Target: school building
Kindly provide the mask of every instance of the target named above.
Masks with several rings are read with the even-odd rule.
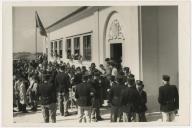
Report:
[[[162,75],[165,74],[170,75],[171,79],[171,84],[177,85],[179,88],[179,65],[178,58],[179,54],[178,47],[178,6],[82,6],[75,11],[46,28],[48,36],[44,41],[44,47],[43,51],[48,54],[48,60],[53,62],[56,58],[75,65],[83,65],[88,66],[95,61],[96,65],[105,64],[105,58],[112,58],[116,60],[122,59],[122,65],[130,67],[131,71],[135,76],[135,78],[143,80],[147,94],[148,102],[147,104],[149,112],[159,111],[158,96],[158,89],[162,84]],[[71,59],[72,55],[74,59]]]

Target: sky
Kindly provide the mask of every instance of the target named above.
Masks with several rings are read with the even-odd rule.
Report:
[[[45,28],[54,23],[60,19],[64,17],[78,8],[80,7],[65,6],[67,7],[14,7],[13,10],[13,52],[28,52],[35,53],[35,11],[37,11],[40,18]],[[43,39],[41,35],[38,32],[37,37],[37,50],[38,52],[42,52],[43,43]]]

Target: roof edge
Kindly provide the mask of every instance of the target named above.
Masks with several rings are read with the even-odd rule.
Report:
[[[59,20],[49,26],[45,28],[46,30],[49,29],[54,26],[67,19],[71,17],[84,10],[88,8],[88,6],[85,6],[81,7],[71,13]]]

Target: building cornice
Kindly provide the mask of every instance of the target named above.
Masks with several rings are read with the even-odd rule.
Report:
[[[46,30],[47,30],[54,26],[67,19],[71,17],[84,10],[87,9],[88,6],[84,6],[79,8],[78,9],[71,13],[59,20],[47,27]]]
[[[60,28],[75,22],[79,20],[89,16],[91,15],[100,8],[100,10],[108,7],[102,6],[84,6],[82,7],[81,7],[75,11],[71,13],[63,18],[57,21],[51,25],[46,28],[46,31],[49,33],[56,30],[60,29]]]

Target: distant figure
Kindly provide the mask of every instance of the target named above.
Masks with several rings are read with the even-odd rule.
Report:
[[[139,94],[139,101],[137,107],[136,117],[138,122],[144,122],[148,121],[146,119],[145,113],[147,110],[146,104],[147,102],[147,95],[145,91],[143,90],[144,86],[143,81],[139,80],[137,80],[136,83],[136,88]]]
[[[99,67],[99,71],[103,74],[107,73],[106,72],[105,68],[103,64],[100,64]]]
[[[106,77],[109,81],[110,79],[112,70],[111,63],[108,61],[106,61],[105,74]]]
[[[120,113],[121,115],[120,110],[120,98],[122,90],[125,89],[124,83],[123,82],[123,78],[122,76],[118,76],[117,79],[117,83],[115,82],[113,82],[112,86],[109,92],[109,103],[111,107],[111,122],[117,122],[118,117],[119,119],[120,122],[120,115],[121,117]]]
[[[169,84],[170,78],[168,75],[163,75],[162,80],[163,78],[163,87],[162,85],[159,89],[159,94],[158,101],[160,104],[160,110],[162,113],[162,121],[165,122],[170,122],[174,121],[175,117],[175,114],[179,108],[179,96],[178,91],[175,85],[171,85]]]
[[[51,118],[52,123],[56,123],[56,112],[57,108],[56,101],[57,103],[56,92],[56,88],[51,80],[50,82],[49,80],[49,76],[45,75],[43,75],[43,82],[39,87],[39,93],[41,101],[42,114],[43,114],[44,121],[45,123],[49,123],[49,115]]]
[[[30,97],[31,109],[33,111],[37,111],[37,107],[38,95],[37,96],[38,89],[38,85],[39,87],[37,80],[37,78],[34,74],[30,79],[30,85],[27,91],[27,95],[28,93]]]
[[[118,72],[117,68],[117,64],[115,63],[111,63],[112,67],[111,75],[114,76],[116,77],[114,78],[117,78]]]
[[[127,87],[122,91],[120,100],[121,110],[123,114],[123,122],[130,122],[135,121],[135,114],[137,110],[137,106],[139,101],[139,95],[137,91],[134,86],[135,82],[136,81],[132,78],[129,78],[128,81],[128,87]]]
[[[87,123],[86,122],[90,123],[91,121],[91,104],[92,106],[91,99],[92,95],[93,97],[93,92],[90,85],[88,84],[87,79],[88,81],[88,77],[89,76],[85,75],[83,77],[83,82],[77,85],[76,92],[75,91],[75,96],[77,99],[78,109],[79,119],[79,123],[83,122]]]
[[[95,72],[92,80],[90,83],[92,87],[94,90],[94,97],[92,99],[92,121],[94,121],[94,122],[103,120],[103,118],[101,118],[100,108],[102,104],[102,95],[101,88],[102,90],[101,84],[99,79],[100,75],[99,72]]]
[[[14,86],[16,94],[17,104],[18,111],[22,111],[23,113],[27,113],[26,107],[27,101],[27,97],[26,93],[27,89],[26,91],[26,86],[23,78],[19,76],[18,81],[16,81],[15,86]]]
[[[59,107],[61,116],[67,116],[69,115],[68,108],[69,95],[70,81],[69,76],[66,72],[65,74],[65,66],[60,66],[58,74],[56,75],[55,82],[56,87],[57,85],[58,101]]]

